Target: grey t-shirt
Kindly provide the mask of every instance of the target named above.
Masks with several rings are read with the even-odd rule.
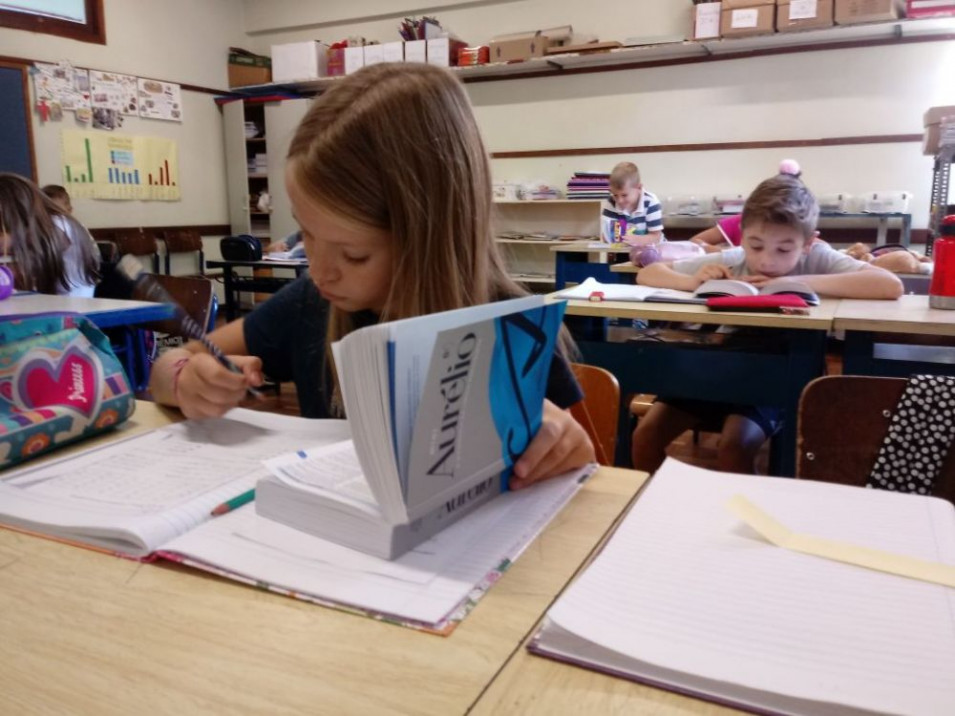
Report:
[[[803,255],[788,276],[833,274],[854,272],[868,265],[865,263],[833,249],[827,243],[815,242],[808,253]],[[744,249],[740,246],[735,248],[694,258],[686,259],[674,262],[672,266],[673,270],[681,274],[692,275],[704,266],[712,264],[728,266],[733,278],[754,275],[746,266]]]

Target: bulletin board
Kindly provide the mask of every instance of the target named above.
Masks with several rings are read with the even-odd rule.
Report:
[[[36,180],[36,170],[33,149],[29,94],[26,69],[21,66],[0,62],[0,135],[3,139],[0,143],[0,171],[16,173]]]

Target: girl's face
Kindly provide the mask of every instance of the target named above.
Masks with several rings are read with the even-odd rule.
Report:
[[[392,253],[392,238],[387,231],[347,224],[303,192],[289,170],[286,175],[286,183],[293,214],[301,227],[304,247],[309,263],[309,275],[323,296],[338,309],[349,312],[368,310],[378,313],[382,312],[390,290],[393,272]]]

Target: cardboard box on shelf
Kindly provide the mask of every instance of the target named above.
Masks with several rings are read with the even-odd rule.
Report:
[[[458,53],[461,48],[466,47],[466,42],[455,38],[442,37],[426,40],[427,46],[427,63],[430,64],[444,67],[448,67],[456,65],[458,60]]]
[[[376,44],[363,46],[363,65],[370,65],[384,62],[384,53],[382,45]]]
[[[694,6],[693,11],[693,29],[692,38],[695,40],[714,39],[719,38],[720,34],[721,12],[721,2],[706,2]]]
[[[777,32],[782,32],[829,27],[834,24],[834,0],[777,0],[776,26]]]
[[[419,62],[423,63],[427,61],[427,40],[415,40],[405,42],[405,62]]]
[[[930,108],[923,116],[924,133],[923,138],[923,155],[934,155],[938,152],[940,147],[941,127],[942,118],[950,117],[955,118],[955,106],[939,106]]]
[[[228,66],[228,84],[230,88],[268,83],[272,81],[271,58],[243,52],[230,52]]]
[[[305,41],[271,46],[272,58],[272,74],[274,82],[285,82],[314,79],[327,76],[327,59],[328,47],[325,43],[318,41]]]
[[[364,66],[364,46],[349,46],[344,49],[344,60],[345,74],[352,74]]]
[[[491,62],[523,61],[534,57],[542,57],[548,48],[549,40],[541,31],[533,31],[500,36],[493,38],[490,43],[490,58]]]
[[[405,61],[405,44],[401,41],[381,43],[384,62],[401,62]]]
[[[904,16],[905,0],[836,0],[834,17],[835,23],[840,25],[887,21],[898,19]]]
[[[720,32],[723,37],[738,37],[771,34],[775,31],[775,0],[722,0]]]
[[[940,0],[907,0],[906,7],[906,11],[907,17],[912,18],[942,17],[955,16],[955,2],[943,2]]]

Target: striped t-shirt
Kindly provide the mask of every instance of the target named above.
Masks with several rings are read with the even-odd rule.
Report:
[[[644,189],[635,209],[632,213],[616,207],[612,198],[603,201],[601,208],[601,237],[603,241],[610,243],[621,240],[628,235],[644,235],[650,232],[663,230],[662,208],[658,198],[651,192]]]

